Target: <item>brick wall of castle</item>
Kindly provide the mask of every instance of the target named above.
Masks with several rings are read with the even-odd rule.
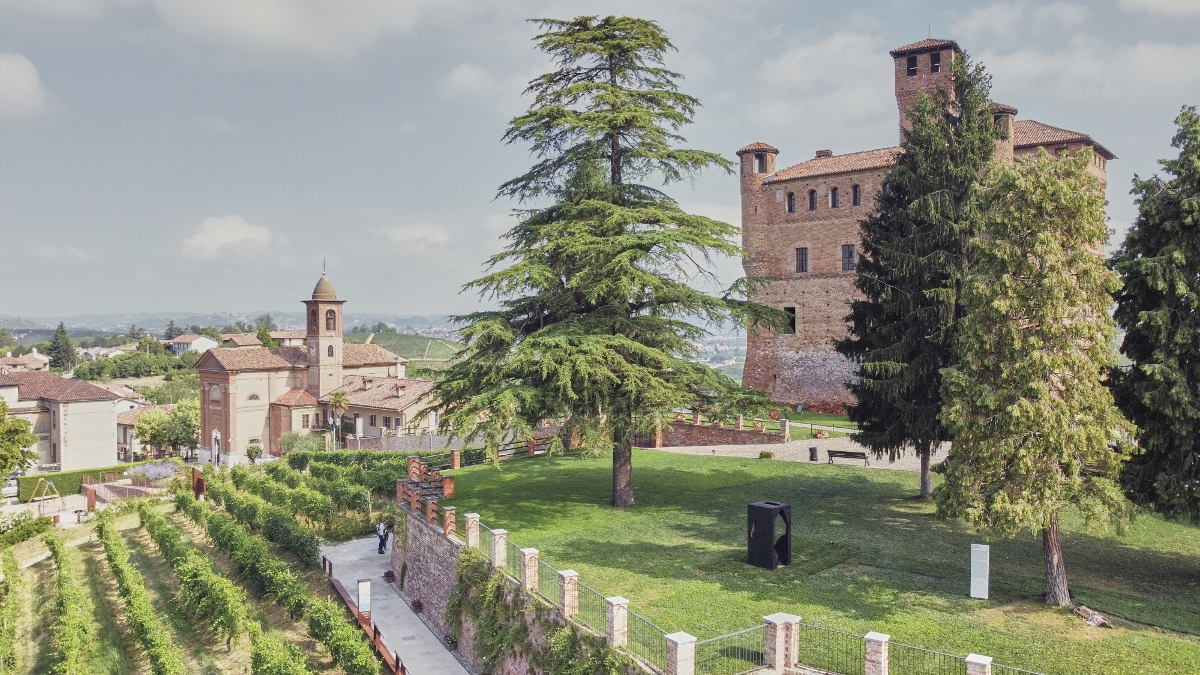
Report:
[[[397,528],[397,537],[392,550],[391,567],[398,579],[403,566],[407,564],[403,592],[410,599],[420,600],[424,606],[423,611],[440,633],[444,634],[448,632],[444,616],[447,603],[454,587],[459,553],[464,545],[445,536],[440,527],[428,524],[423,517],[402,510],[401,514],[407,514],[407,532],[403,533]]]
[[[662,442],[660,447],[700,446],[784,443],[785,439],[780,433],[766,433],[752,429],[719,428],[708,425],[695,425],[684,422],[676,422],[672,428],[662,430]]]

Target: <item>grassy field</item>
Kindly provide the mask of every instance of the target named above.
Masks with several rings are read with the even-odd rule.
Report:
[[[937,521],[932,506],[917,499],[918,475],[907,472],[718,457],[688,456],[639,449],[634,456],[635,507],[610,508],[611,460],[563,457],[468,468],[455,472],[458,512],[479,512],[485,524],[508,529],[510,539],[523,547],[536,547],[551,566],[579,570],[581,581],[604,594],[628,597],[632,607],[668,631],[685,630],[703,639],[755,625],[762,616],[781,611],[802,615],[806,622],[861,634],[874,630],[891,634],[893,641],[963,655],[972,652],[993,656],[997,662],[1051,674],[1200,673],[1200,530],[1148,516],[1138,519],[1123,537],[1087,529],[1072,513],[1064,515],[1063,538],[1069,577],[1078,601],[1112,616],[1116,629],[1093,628],[1069,613],[1044,607],[1041,600],[1044,584],[1040,540],[1028,535],[992,542],[992,600],[968,599],[969,545],[983,540],[960,523]],[[793,566],[771,572],[745,565],[745,504],[766,498],[793,504]]]
[[[385,332],[386,333],[349,333],[344,336],[345,342],[361,344],[370,339],[371,343],[379,345],[401,357],[408,359],[410,369],[421,369],[440,370],[445,368],[450,360],[462,349],[462,345],[454,341],[417,335]]]

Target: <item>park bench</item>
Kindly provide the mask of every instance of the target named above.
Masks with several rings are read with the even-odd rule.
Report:
[[[869,460],[867,455],[865,452],[857,451],[848,451],[831,450],[827,451],[828,463],[834,463],[834,458],[839,458],[860,460],[864,461],[864,466],[869,466]]]

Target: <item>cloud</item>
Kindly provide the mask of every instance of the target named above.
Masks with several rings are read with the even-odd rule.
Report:
[[[406,252],[418,253],[439,247],[450,241],[450,237],[440,226],[429,224],[417,224],[419,225],[399,226],[381,230],[381,233],[398,248]]]
[[[508,231],[521,222],[516,214],[510,212],[503,214],[495,214],[486,218],[484,225],[485,229],[489,232],[498,234],[502,234]]]
[[[1003,37],[1010,37],[1033,28],[1052,26],[1056,29],[1077,25],[1087,18],[1090,12],[1086,6],[1062,2],[1038,5],[1032,8],[1026,3],[998,2],[975,10],[951,27],[952,34],[972,37],[989,33]]]
[[[278,240],[268,227],[251,224],[241,217],[233,214],[223,217],[211,217],[204,220],[194,234],[183,242],[182,255],[186,258],[198,260],[210,260],[222,255],[245,255],[263,251],[271,242]]]
[[[220,116],[210,116],[206,117],[198,118],[197,123],[200,128],[210,131],[220,133],[233,133],[238,131],[238,127],[226,119]]]
[[[90,255],[78,248],[72,246],[64,247],[59,247],[44,245],[39,245],[31,251],[33,257],[43,260],[78,260],[90,257]]]
[[[798,43],[763,61],[756,74],[754,89],[759,95],[747,108],[747,113],[755,122],[778,128],[857,128],[894,126],[896,117],[893,96],[893,71],[882,40],[878,37],[859,33],[839,32],[818,41]]]
[[[111,7],[132,5],[138,0],[0,0],[0,10],[27,15],[55,19],[78,20],[94,19],[103,16]]]
[[[0,121],[13,121],[29,118],[48,112],[53,104],[53,96],[41,83],[38,72],[30,60],[21,54],[0,52]]]
[[[1126,11],[1139,11],[1168,17],[1200,15],[1200,3],[1196,0],[1119,0],[1119,6]]]
[[[476,98],[493,98],[499,90],[499,84],[494,76],[484,68],[470,64],[464,63],[455,68],[443,78],[439,86],[441,91],[445,95],[453,97]]]

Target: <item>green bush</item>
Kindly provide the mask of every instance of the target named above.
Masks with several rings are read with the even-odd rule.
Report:
[[[57,568],[54,595],[50,603],[51,622],[49,627],[50,657],[50,672],[54,675],[78,675],[89,671],[86,665],[89,648],[95,638],[90,629],[89,617],[85,613],[85,596],[77,578],[74,561],[57,535],[49,532],[44,538]]]
[[[47,515],[34,518],[25,519],[0,536],[0,548],[9,547],[32,538],[50,529],[53,525],[53,519]]]
[[[2,565],[4,576],[4,580],[0,588],[3,593],[2,607],[0,605],[0,672],[11,672],[16,660],[15,643],[15,629],[18,618],[22,613],[22,608],[19,594],[15,592],[17,586],[21,583],[17,562],[11,548],[4,551]]]
[[[348,620],[346,608],[340,601],[327,600],[316,600],[310,604],[308,625],[310,635],[322,642],[334,657],[334,661],[349,675],[377,675],[381,666],[369,642],[365,640],[362,631]]]
[[[310,675],[304,654],[294,645],[280,638],[264,634],[256,625],[251,627],[251,675]]]
[[[69,471],[44,473],[18,477],[18,500],[27,503],[32,496],[39,479],[44,478],[53,483],[60,495],[79,494],[82,486],[83,476],[87,475],[98,478],[107,473],[121,473],[134,466],[151,463],[158,463],[165,460],[146,460],[141,462],[120,464],[106,467]],[[169,458],[165,461],[170,461],[182,466],[181,461],[177,458]]]

